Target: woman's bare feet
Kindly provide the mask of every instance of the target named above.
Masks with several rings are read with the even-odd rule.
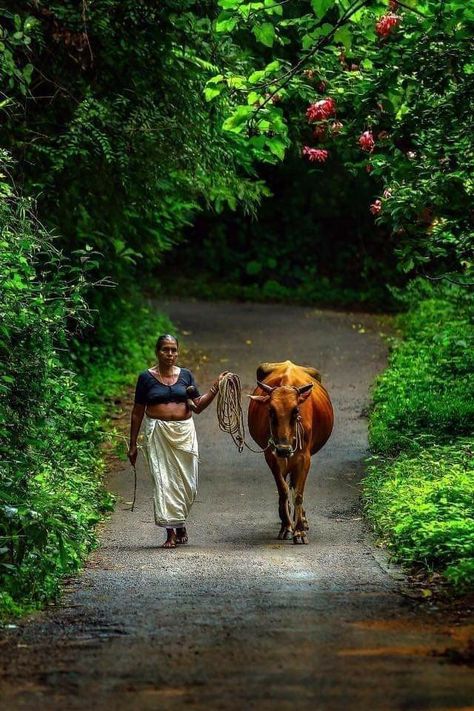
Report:
[[[187,531],[185,527],[181,527],[176,529],[176,543],[179,544],[184,544],[188,543],[188,538]]]
[[[165,548],[176,548],[176,544],[177,540],[175,532],[173,528],[167,528],[167,539],[163,545],[160,547]]]

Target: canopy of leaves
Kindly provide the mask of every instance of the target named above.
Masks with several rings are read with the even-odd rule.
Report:
[[[328,151],[329,158],[304,150],[314,166],[317,181],[335,157],[356,175],[368,170],[373,181],[373,213],[394,235],[399,264],[404,271],[433,274],[455,273],[468,277],[472,269],[473,217],[474,125],[473,6],[461,0],[426,0],[401,2],[381,0],[326,0],[246,3],[241,0],[220,0],[222,11],[215,26],[228,46],[228,56],[232,58],[210,82],[220,90],[207,98],[215,103],[232,101],[234,106],[223,126],[226,130],[246,137],[249,148],[259,160],[272,160],[289,149],[300,155],[303,146]],[[335,109],[324,115],[314,109],[307,113],[307,109],[330,98]],[[359,142],[363,133],[369,132],[371,143]]]
[[[103,254],[102,272],[123,280],[132,272],[131,266],[142,256],[141,270],[158,262],[161,254],[175,243],[194,211],[204,204],[237,206],[238,202],[253,210],[263,189],[259,181],[248,179],[253,170],[242,139],[222,132],[223,113],[215,106],[209,105],[202,91],[224,56],[211,24],[212,3],[117,0],[100,0],[88,4],[68,0],[64,2],[8,2],[9,10],[1,10],[3,51],[0,55],[0,71],[8,88],[8,98],[2,103],[3,117],[0,140],[22,164],[20,177],[28,192],[39,195],[38,209],[48,225],[58,229],[67,251],[88,245]]]

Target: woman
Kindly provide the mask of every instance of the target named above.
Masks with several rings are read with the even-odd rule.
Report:
[[[225,373],[222,373],[206,394],[200,396],[190,370],[176,366],[179,352],[177,338],[168,334],[159,337],[156,346],[157,364],[139,375],[136,388],[135,403],[132,411],[130,441],[128,457],[134,467],[137,459],[137,438],[144,415],[145,454],[154,484],[154,515],[156,525],[167,528],[167,538],[163,548],[175,548],[177,544],[186,544],[188,540],[185,522],[196,495],[198,479],[198,447],[192,412],[200,413],[211,403],[218,391],[218,383]]]

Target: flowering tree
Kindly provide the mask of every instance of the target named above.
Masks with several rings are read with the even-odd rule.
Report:
[[[335,154],[351,172],[367,171],[374,183],[373,203],[366,205],[377,221],[386,225],[394,237],[400,268],[409,273],[467,281],[472,273],[474,162],[473,126],[474,66],[472,62],[474,19],[474,6],[461,0],[352,0],[314,0],[310,2],[219,0],[222,11],[215,26],[227,48],[227,64],[208,81],[205,92],[208,102],[219,102],[229,114],[222,127],[244,143],[257,161],[274,162],[282,160],[288,150],[297,151],[321,173]]]

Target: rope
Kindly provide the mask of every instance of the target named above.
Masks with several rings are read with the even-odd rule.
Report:
[[[261,450],[255,450],[246,443],[245,438],[245,430],[244,417],[242,407],[242,395],[241,382],[239,376],[233,373],[227,373],[219,383],[219,387],[216,406],[218,423],[221,430],[231,436],[234,443],[241,454],[245,446],[250,451],[260,454],[266,451],[270,445],[269,443],[266,448]]]

